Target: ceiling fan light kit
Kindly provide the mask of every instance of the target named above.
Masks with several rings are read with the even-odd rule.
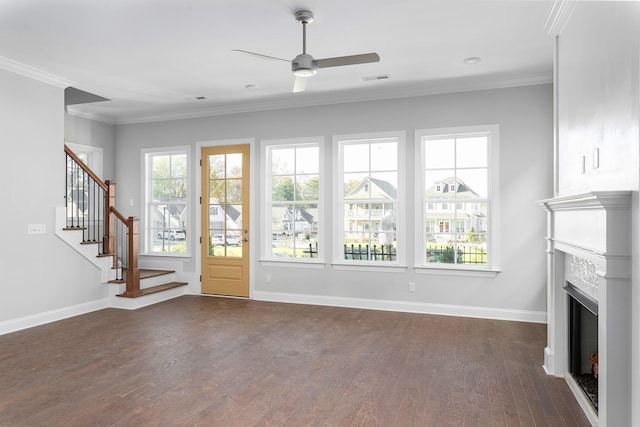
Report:
[[[261,58],[282,61],[291,63],[291,70],[295,77],[293,92],[299,92],[304,91],[306,87],[307,79],[317,74],[319,68],[361,64],[366,63],[379,62],[380,59],[378,53],[371,53],[347,56],[320,59],[316,60],[311,55],[306,53],[306,25],[313,22],[313,12],[303,10],[295,12],[294,16],[296,20],[302,24],[303,30],[303,40],[302,53],[298,55],[291,61],[289,61],[279,58],[238,49],[232,51],[247,54]]]

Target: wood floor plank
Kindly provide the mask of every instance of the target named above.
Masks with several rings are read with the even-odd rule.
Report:
[[[45,426],[221,426],[497,426],[590,426],[564,381],[545,375],[541,367],[546,331],[544,325],[463,318],[193,296],[186,296],[134,311],[108,309],[0,336],[0,427]]]

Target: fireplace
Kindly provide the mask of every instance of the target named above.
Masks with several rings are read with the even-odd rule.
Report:
[[[598,303],[582,292],[568,281],[564,289],[568,295],[568,371],[577,385],[597,414],[598,408],[598,377],[599,373],[598,336]]]
[[[600,191],[573,196],[560,197],[542,201],[547,213],[547,346],[544,352],[544,369],[550,375],[564,378],[593,426],[607,427],[631,425],[631,346],[631,191]]]

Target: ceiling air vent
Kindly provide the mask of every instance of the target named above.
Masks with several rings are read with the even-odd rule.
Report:
[[[388,75],[380,75],[376,76],[370,76],[362,77],[363,81],[372,81],[389,79],[391,77]]]

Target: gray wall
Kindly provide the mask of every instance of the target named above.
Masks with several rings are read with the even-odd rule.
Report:
[[[0,270],[3,276],[0,285],[0,333],[3,322],[54,311],[66,310],[76,306],[82,312],[84,306],[106,297],[106,286],[100,284],[98,270],[54,235],[54,211],[56,206],[64,206],[65,185],[64,128],[64,93],[63,89],[9,72],[0,69],[0,129],[4,153],[0,176],[0,188],[2,236],[0,247]],[[46,234],[27,235],[27,224],[45,224]]]
[[[68,114],[65,114],[65,142],[91,146],[103,148],[103,173],[101,177],[104,180],[115,180],[115,126],[106,123]]]
[[[422,311],[447,311],[458,314],[483,315],[544,321],[546,308],[545,249],[545,214],[535,201],[553,196],[552,175],[552,85],[537,85],[524,87],[293,109],[118,126],[116,130],[116,178],[118,182],[119,208],[125,215],[141,216],[141,149],[190,144],[194,161],[197,157],[196,142],[242,138],[271,139],[325,135],[328,145],[333,135],[340,134],[401,130],[407,132],[409,202],[407,209],[410,229],[413,229],[413,183],[415,179],[412,160],[415,129],[494,124],[500,125],[500,223],[501,272],[494,278],[466,277],[416,274],[411,267],[404,273],[336,271],[329,264],[321,270],[261,266],[254,251],[252,262],[253,295],[263,299],[365,306]],[[181,260],[186,275],[191,274],[190,292],[199,293],[197,278],[199,268],[195,257]],[[260,229],[252,230],[252,248],[260,248]],[[194,192],[200,169],[194,166],[190,189]],[[416,293],[408,293],[408,281],[416,281]],[[191,224],[195,227],[195,212],[198,206],[192,205]],[[260,215],[260,206],[254,203],[251,215]],[[272,274],[272,283],[265,283],[266,273]],[[195,255],[199,248],[192,242],[191,253]]]

